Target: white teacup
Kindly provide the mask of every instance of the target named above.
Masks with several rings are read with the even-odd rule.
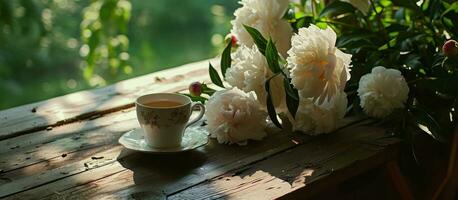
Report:
[[[205,112],[205,106],[200,103],[193,103],[190,98],[184,95],[172,93],[156,93],[141,96],[135,101],[136,107],[137,117],[145,135],[145,138],[149,146],[156,148],[171,148],[180,146],[185,129],[202,118]],[[189,121],[192,111],[196,107],[200,107],[200,113],[194,120]]]

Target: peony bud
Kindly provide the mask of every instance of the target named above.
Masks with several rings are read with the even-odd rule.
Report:
[[[196,96],[200,96],[202,93],[203,88],[201,83],[199,82],[194,82],[189,85],[189,91],[191,95]]]
[[[234,48],[237,44],[237,38],[233,35],[231,35],[231,43]]]
[[[442,49],[445,56],[450,57],[457,56],[458,54],[458,43],[454,40],[449,40],[443,45]]]

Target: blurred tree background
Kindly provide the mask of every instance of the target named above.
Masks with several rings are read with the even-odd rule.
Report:
[[[0,94],[0,110],[53,97],[80,90],[104,86],[118,81],[214,56],[222,49],[225,35],[229,30],[233,12],[238,5],[236,0],[157,0],[151,1],[135,0],[0,0]]]

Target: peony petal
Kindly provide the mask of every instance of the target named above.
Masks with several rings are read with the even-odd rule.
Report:
[[[380,66],[372,68],[372,72],[361,77],[358,90],[357,91],[358,95],[361,99],[360,104],[366,114],[373,117],[382,118],[392,113],[394,109],[403,107],[408,97],[409,89],[407,84],[400,71],[393,69],[387,69]]]
[[[267,115],[261,108],[253,92],[246,93],[236,87],[231,89],[225,90],[215,92],[208,101],[206,106],[207,108],[207,128],[210,133],[212,138],[217,138],[218,142],[233,144],[231,143],[243,144],[250,139],[256,140],[261,139],[265,136],[264,127],[265,129],[265,120]]]
[[[303,28],[299,29],[298,34],[293,35],[292,42],[293,47],[288,52],[289,57],[287,59],[288,67],[294,87],[299,90],[299,94],[304,98],[311,98],[315,100],[320,104],[338,93],[343,91],[346,82],[350,75],[349,70],[351,59],[351,55],[343,53],[335,47],[336,37],[336,33],[330,28],[323,30],[314,25],[311,25],[307,28]]]

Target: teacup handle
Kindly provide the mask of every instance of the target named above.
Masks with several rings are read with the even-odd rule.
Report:
[[[200,112],[198,116],[187,123],[186,127],[188,127],[194,124],[198,121],[204,116],[205,112],[205,107],[202,103],[196,102],[195,101],[191,107],[191,112],[193,111],[195,107],[200,107]]]

